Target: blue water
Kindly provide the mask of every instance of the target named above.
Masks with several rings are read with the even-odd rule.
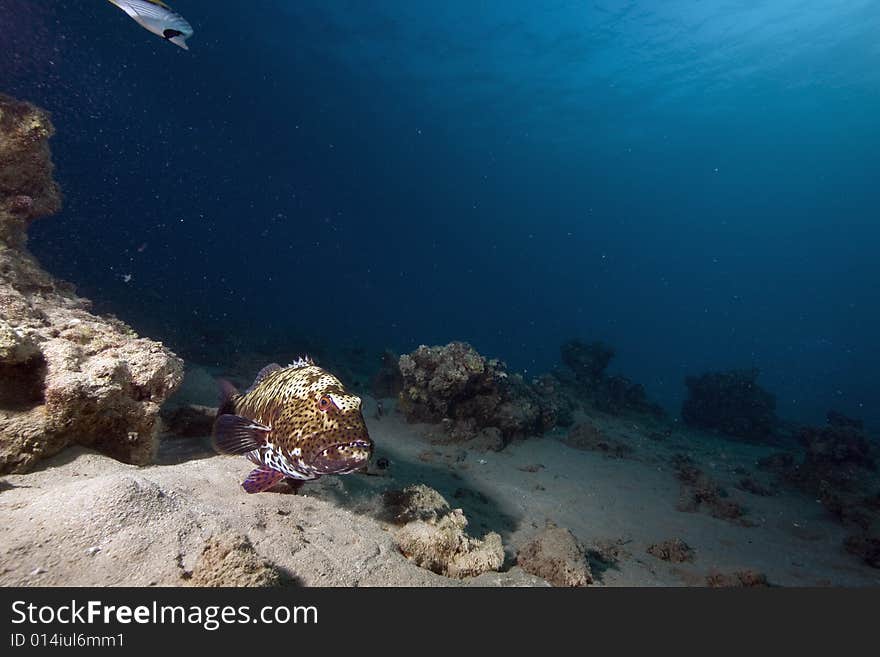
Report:
[[[48,107],[59,130],[52,147],[66,201],[63,213],[32,226],[31,248],[50,271],[74,282],[96,305],[184,351],[191,336],[209,331],[245,346],[263,334],[315,337],[330,344],[402,350],[459,339],[534,375],[555,366],[560,343],[571,337],[607,340],[619,351],[612,369],[644,383],[650,395],[675,412],[684,393],[683,376],[711,369],[758,366],[762,384],[777,395],[781,416],[816,422],[832,407],[879,426],[880,300],[880,3],[860,0],[570,2],[358,0],[175,1],[174,5],[196,28],[187,53],[149,34],[104,0],[0,0],[0,89]]]

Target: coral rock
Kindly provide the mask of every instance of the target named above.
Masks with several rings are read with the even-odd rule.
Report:
[[[556,419],[552,402],[516,374],[509,374],[501,361],[483,358],[470,344],[454,342],[444,346],[422,346],[412,353],[400,357],[399,367],[403,380],[403,388],[399,395],[400,407],[409,422],[443,423],[451,442],[462,442],[474,439],[481,430],[494,426],[500,432],[505,443],[513,439],[543,433],[554,426]]]
[[[415,520],[406,524],[395,533],[395,541],[402,554],[421,567],[446,576],[457,578],[473,577],[485,572],[499,570],[505,560],[501,537],[492,531],[481,540],[468,536],[465,531],[468,523],[461,509],[455,509],[433,522]]]
[[[706,586],[713,588],[730,588],[755,587],[759,588],[768,587],[769,585],[766,575],[762,573],[750,570],[746,570],[734,572],[730,574],[713,572],[706,576]]]
[[[658,405],[650,401],[643,386],[623,376],[606,374],[606,370],[615,354],[614,348],[601,342],[586,343],[579,340],[572,340],[561,345],[561,360],[574,376],[574,385],[580,397],[596,410],[615,415],[649,415],[658,418],[665,416],[665,411]]]
[[[32,106],[0,95],[0,306],[4,310],[0,324],[0,465],[0,473],[29,471],[38,461],[74,443],[90,446],[126,462],[141,464],[150,462],[157,446],[157,416],[160,405],[182,380],[182,362],[160,343],[139,338],[129,327],[113,317],[98,317],[87,312],[90,302],[75,295],[72,286],[51,277],[25,249],[27,226],[31,220],[57,211],[61,205],[58,187],[52,179],[52,166],[47,140],[54,133],[47,114]]]
[[[255,551],[249,540],[244,536],[230,533],[211,538],[205,545],[203,551],[190,575],[188,584],[197,587],[271,587],[283,584],[284,576],[268,562],[260,557]]]
[[[589,451],[599,451],[610,457],[622,458],[634,451],[630,446],[606,437],[603,433],[590,422],[584,421],[571,428],[566,436],[561,441],[572,448]]]
[[[421,484],[409,486],[401,491],[387,491],[384,495],[385,511],[391,522],[402,526],[396,530],[394,537],[395,543],[402,554],[419,566],[436,573],[455,578],[473,577],[485,572],[496,571],[503,565],[504,553],[500,536],[493,532],[486,535],[482,540],[471,537],[465,532],[468,522],[461,509],[452,509],[446,499],[436,490]]]
[[[729,499],[726,490],[720,486],[704,472],[698,468],[686,457],[678,457],[674,460],[677,470],[677,477],[682,484],[681,493],[677,509],[684,512],[694,512],[699,510],[703,507],[707,508],[710,514],[714,517],[746,526],[752,524],[744,519],[745,509],[738,503]]]
[[[421,484],[417,484],[406,487],[402,490],[389,490],[384,493],[384,501],[385,507],[392,521],[398,524],[404,524],[416,520],[435,522],[450,511],[450,505],[441,494],[432,488]]]
[[[684,541],[676,538],[653,544],[647,548],[647,552],[656,558],[674,563],[692,562],[696,556],[694,550]]]
[[[582,384],[588,385],[601,379],[604,375],[606,369],[615,355],[615,350],[610,346],[601,342],[586,343],[579,340],[571,340],[561,346],[561,357],[564,364],[571,369],[578,381]]]
[[[585,549],[571,532],[567,529],[553,526],[546,529],[523,547],[517,555],[517,564],[527,572],[540,577],[559,587],[582,587],[593,583],[593,576],[587,561]]]
[[[706,373],[697,377],[687,377],[685,381],[689,395],[682,407],[682,418],[688,426],[717,431],[729,436],[754,441],[766,441],[772,434],[778,423],[775,413],[775,397],[757,384],[758,369]]]

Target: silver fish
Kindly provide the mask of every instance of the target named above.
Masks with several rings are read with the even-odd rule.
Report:
[[[186,40],[193,35],[194,31],[191,25],[181,16],[160,0],[107,0],[122,10],[145,29],[188,51]]]

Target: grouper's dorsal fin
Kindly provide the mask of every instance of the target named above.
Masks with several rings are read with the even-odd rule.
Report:
[[[276,363],[273,363],[266,366],[260,370],[255,379],[253,383],[248,389],[245,394],[246,394],[256,388],[259,383],[263,380],[269,375],[278,370],[282,369],[281,366]]]
[[[312,366],[315,364],[312,358],[308,356],[303,356],[293,361],[288,367],[296,369]]]

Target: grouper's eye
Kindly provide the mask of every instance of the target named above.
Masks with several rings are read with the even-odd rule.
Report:
[[[335,405],[328,395],[322,395],[318,402],[318,406],[319,410],[324,411],[328,411]]]

